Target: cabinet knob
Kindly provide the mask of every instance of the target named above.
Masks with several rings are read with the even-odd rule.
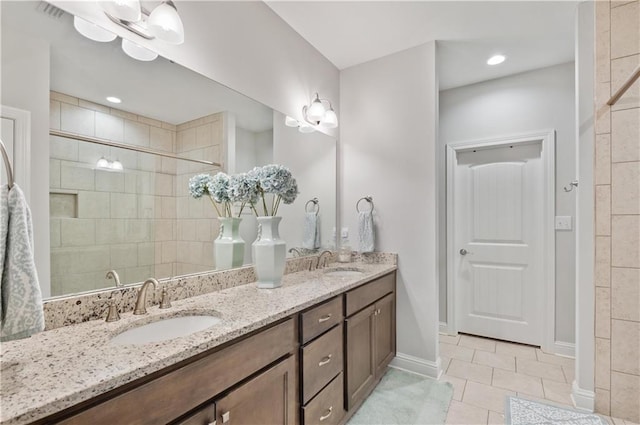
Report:
[[[331,315],[330,313],[323,316],[318,319],[318,323],[322,323],[327,321],[332,317],[332,313]]]
[[[226,423],[230,421],[230,413],[229,411],[222,414],[222,423]]]
[[[333,407],[329,407],[324,415],[320,416],[319,420],[322,421],[323,421],[327,419],[331,416]]]
[[[208,423],[208,425],[217,425],[217,421],[214,420],[214,421]]]
[[[330,353],[329,355],[325,356],[318,364],[319,367],[321,367],[329,363],[330,363],[332,356]]]

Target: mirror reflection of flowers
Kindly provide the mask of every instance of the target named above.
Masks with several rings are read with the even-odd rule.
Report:
[[[206,195],[211,202],[219,217],[233,217],[233,204],[237,202],[241,204],[236,216],[239,217],[247,204],[253,205],[257,200],[258,195],[256,183],[248,180],[245,174],[230,176],[222,172],[220,172],[213,176],[205,173],[196,175],[189,180],[189,190],[192,197],[198,199]]]
[[[267,216],[276,216],[281,202],[288,204],[293,203],[299,193],[297,183],[290,170],[284,166],[273,164],[260,167],[256,167],[248,173],[248,178],[257,181],[258,187],[258,195],[262,203],[262,215]],[[272,194],[269,209],[266,194]],[[258,211],[254,208],[254,212],[258,216]]]

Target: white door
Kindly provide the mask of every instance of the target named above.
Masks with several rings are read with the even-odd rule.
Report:
[[[454,275],[457,329],[461,332],[541,346],[543,336],[544,256],[544,167],[541,141],[531,143],[510,144],[457,151],[454,174],[454,234],[455,248]]]

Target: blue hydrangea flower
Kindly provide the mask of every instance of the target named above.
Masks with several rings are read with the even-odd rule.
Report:
[[[250,203],[253,204],[257,201],[259,195],[258,180],[252,175],[248,173],[241,173],[236,175],[232,175],[229,180],[229,197],[232,202]]]
[[[208,193],[211,195],[215,202],[219,203],[230,202],[230,199],[228,191],[229,187],[229,176],[224,173],[220,172],[213,176],[207,184]]]
[[[207,174],[199,174],[192,177],[189,181],[189,191],[192,197],[196,199],[202,198],[201,197],[206,194],[209,194],[208,190],[208,186],[212,179],[211,175]]]

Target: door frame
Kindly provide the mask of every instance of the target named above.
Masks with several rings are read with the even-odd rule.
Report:
[[[455,203],[455,169],[457,165],[457,153],[475,149],[483,149],[499,147],[507,145],[519,145],[540,142],[542,147],[541,154],[544,169],[543,173],[544,177],[543,188],[544,192],[543,243],[543,272],[544,280],[542,301],[547,306],[543,314],[542,323],[543,329],[541,345],[544,351],[555,352],[553,348],[555,343],[555,263],[555,130],[551,129],[528,133],[502,136],[495,138],[446,143],[446,230],[447,298],[447,323],[448,333],[457,335],[458,331],[456,320],[456,282],[454,270],[454,261],[456,252],[455,241],[454,217]]]
[[[30,202],[31,150],[31,113],[28,111],[4,105],[0,105],[0,117],[12,120],[14,123],[14,136],[12,166],[14,181],[18,183],[24,194],[27,202]]]

